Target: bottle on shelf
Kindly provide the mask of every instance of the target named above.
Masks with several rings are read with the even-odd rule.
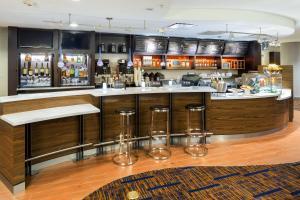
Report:
[[[77,63],[82,63],[82,60],[80,56],[77,56]]]
[[[42,64],[40,70],[40,76],[42,76],[42,78],[45,74],[45,69],[43,63]]]
[[[28,69],[26,65],[26,62],[24,62],[24,64],[22,68],[22,76],[27,76],[28,72]]]
[[[74,65],[71,65],[70,72],[70,77],[73,78],[74,78],[75,74],[75,70]]]
[[[50,74],[49,64],[48,61],[46,67],[45,71],[45,75],[48,77]]]
[[[34,69],[34,76],[38,77],[39,76],[39,72],[38,63],[36,61],[36,65]]]
[[[79,67],[77,65],[75,68],[75,78],[79,78]]]
[[[66,68],[66,77],[69,78],[70,78],[70,70],[67,66]]]
[[[33,76],[33,69],[30,61],[28,64],[29,68],[28,69],[28,74],[30,77]]]

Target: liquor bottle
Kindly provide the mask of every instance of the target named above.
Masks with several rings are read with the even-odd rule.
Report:
[[[66,68],[64,66],[62,69],[62,73],[61,73],[63,78],[66,77]]]
[[[79,71],[79,77],[82,78],[84,77],[84,71],[82,67],[81,67]]]
[[[34,74],[37,78],[39,75],[39,71],[38,64],[37,62],[34,70]]]
[[[79,67],[77,65],[75,68],[75,78],[78,78],[79,76]]]
[[[48,77],[50,73],[49,74],[50,69],[49,71],[49,67],[48,63],[49,65],[48,61],[46,67],[45,71],[45,75]]]
[[[22,68],[22,74],[23,76],[27,76],[28,72],[28,71],[25,61],[24,64]]]
[[[82,60],[80,56],[77,56],[77,63],[82,63]]]
[[[70,77],[73,78],[74,78],[75,74],[75,72],[74,65],[71,65],[70,73]]]
[[[43,76],[45,75],[45,69],[43,65],[43,62],[40,69],[40,75]]]
[[[64,53],[63,58],[63,60],[64,64],[68,63],[68,60],[66,55]]]
[[[67,66],[66,71],[66,77],[69,78],[70,76],[70,70]]]
[[[31,65],[31,62],[29,62],[28,65],[29,66],[28,70],[28,74],[30,77],[33,76],[33,69]]]

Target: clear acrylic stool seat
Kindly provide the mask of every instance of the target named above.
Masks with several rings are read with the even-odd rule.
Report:
[[[132,150],[133,143],[132,140],[132,129],[131,120],[130,122],[131,117],[135,115],[135,111],[134,109],[126,108],[127,109],[122,109],[116,112],[120,115],[121,131],[121,132],[119,136],[119,152],[113,156],[113,162],[118,165],[123,166],[127,166],[132,165],[137,162],[138,158],[138,156],[133,153]]]
[[[168,106],[164,106],[158,105],[159,106],[154,106],[150,108],[151,110],[151,119],[150,134],[149,147],[149,151],[148,153],[153,159],[158,160],[163,160],[167,159],[171,156],[170,145],[170,140],[169,119],[169,108]],[[160,114],[161,115],[165,115],[166,119],[166,121],[165,130],[156,130],[156,126],[154,125],[155,119],[155,117]],[[157,141],[154,145],[153,140]],[[162,140],[165,139],[165,142]]]

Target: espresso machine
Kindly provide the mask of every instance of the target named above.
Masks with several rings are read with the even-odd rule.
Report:
[[[127,86],[131,86],[134,85],[134,79],[133,74],[134,76],[134,70],[133,66],[128,66],[127,60],[123,59],[119,59],[121,60],[118,60],[118,72],[120,76],[120,79],[124,82],[125,82]]]
[[[111,76],[111,70],[110,63],[109,59],[103,59],[102,62],[103,62],[103,66],[96,66],[95,83],[96,87],[98,88],[102,88],[102,84],[104,83],[108,83]]]
[[[107,74],[111,74],[110,62],[109,59],[103,59],[102,62],[103,62],[103,66],[97,66],[96,69],[96,74],[99,75]]]

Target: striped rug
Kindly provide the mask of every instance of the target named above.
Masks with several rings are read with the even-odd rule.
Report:
[[[230,167],[194,167],[174,168],[147,172],[123,178],[115,181],[100,188],[83,199],[88,200],[123,200],[128,199],[128,193],[132,191],[136,191],[139,197],[136,199],[151,200],[161,200],[170,199],[174,200],[195,199],[199,200],[204,199],[265,199],[300,199],[300,162],[296,163],[276,165],[254,166]]]

